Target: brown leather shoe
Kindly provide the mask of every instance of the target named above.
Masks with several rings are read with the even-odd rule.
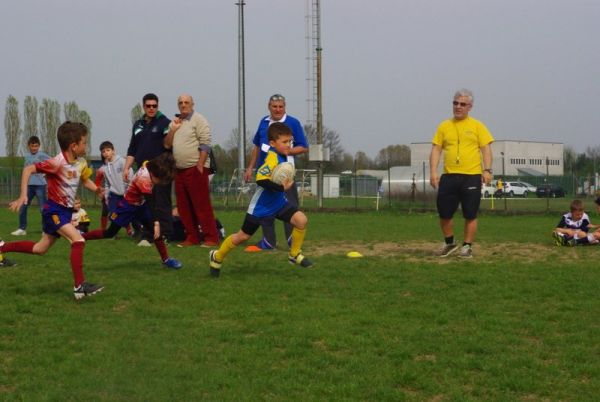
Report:
[[[187,240],[180,243],[176,246],[179,247],[187,247],[199,245],[199,243],[195,243]]]

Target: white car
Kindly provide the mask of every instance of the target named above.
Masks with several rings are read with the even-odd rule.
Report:
[[[506,181],[508,182],[504,182],[504,195],[509,196],[507,197],[520,196],[527,197],[530,191],[525,185],[520,182],[510,181]]]
[[[525,182],[519,181],[520,184],[526,187],[528,192],[531,193],[535,193],[537,189],[537,187],[529,183]]]
[[[494,180],[493,182],[488,185],[484,184],[482,184],[481,189],[481,196],[484,198],[489,198],[493,196],[495,194],[496,190],[496,185]]]

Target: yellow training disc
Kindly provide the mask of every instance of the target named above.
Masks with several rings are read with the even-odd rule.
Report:
[[[347,257],[352,258],[360,258],[364,256],[360,253],[356,251],[352,251],[347,253]]]

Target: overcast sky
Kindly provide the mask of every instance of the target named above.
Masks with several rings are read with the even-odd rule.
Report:
[[[340,133],[343,149],[353,154],[361,149],[373,158],[386,145],[430,141],[437,124],[450,115],[453,91],[464,86],[475,93],[475,103],[471,115],[483,121],[497,140],[560,141],[582,153],[587,146],[598,146],[600,133],[600,0],[322,0],[323,94],[324,125]],[[238,10],[234,0],[101,0],[3,0],[0,24],[3,57],[0,66],[0,117],[3,123],[6,98],[13,94],[22,106],[25,95],[55,99],[62,103],[73,100],[91,115],[94,155],[101,140],[112,140],[120,154],[125,154],[131,130],[130,111],[146,92],[158,93],[162,112],[171,117],[176,111],[176,95],[186,91],[194,96],[197,111],[205,115],[211,124],[214,143],[225,144],[237,122],[237,66]],[[247,130],[255,132],[259,119],[267,113],[267,99],[273,92],[286,95],[288,112],[304,122],[307,116],[306,53],[306,0],[245,0]],[[0,154],[5,154],[4,134],[0,138]]]

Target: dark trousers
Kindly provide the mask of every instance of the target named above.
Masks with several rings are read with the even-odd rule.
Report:
[[[172,183],[156,185],[153,186],[152,196],[147,197],[154,219],[159,221],[161,229],[161,236],[170,237],[173,231],[172,218],[172,202],[171,197],[172,187]],[[153,225],[144,225],[144,237],[149,240],[153,238]]]
[[[263,222],[262,227],[263,238],[258,246],[264,249],[273,248],[276,248],[275,218]],[[298,191],[295,181],[291,188],[285,192],[286,197],[290,205],[298,208],[299,202]],[[287,242],[289,247],[291,240],[291,234],[294,227],[288,222],[284,222],[284,229]]]

